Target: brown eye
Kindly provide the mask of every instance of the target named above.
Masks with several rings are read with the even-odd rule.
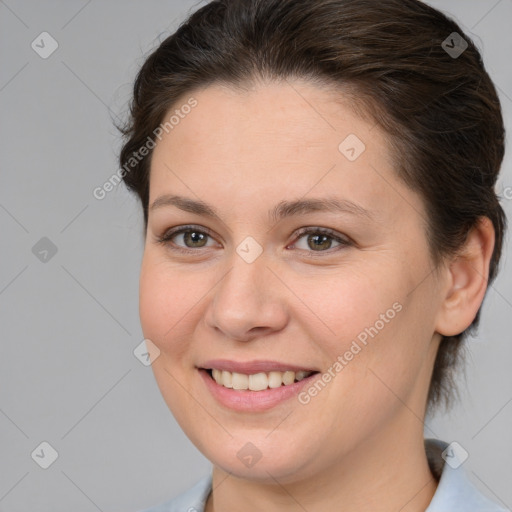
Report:
[[[207,247],[208,238],[212,238],[206,229],[199,229],[195,226],[185,226],[180,228],[167,231],[161,236],[157,238],[156,242],[167,246],[173,250],[188,252]],[[181,239],[182,243],[178,243],[175,241]]]
[[[183,234],[183,239],[187,247],[201,247],[205,246],[206,240],[208,235],[204,233],[198,231],[186,230],[188,231],[183,231],[176,234]]]
[[[351,245],[350,241],[342,237],[336,233],[326,228],[306,228],[299,233],[298,236],[297,241],[305,237],[305,246],[297,248],[309,252],[314,252],[318,253],[327,252],[332,248],[333,241],[339,245],[334,247],[334,251],[329,252],[333,252],[339,248]],[[297,242],[293,244],[296,246]]]

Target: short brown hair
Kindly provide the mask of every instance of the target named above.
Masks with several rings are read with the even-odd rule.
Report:
[[[270,79],[305,78],[319,85],[331,85],[351,95],[355,105],[385,131],[393,149],[397,175],[424,199],[428,216],[427,237],[433,262],[437,266],[444,257],[455,254],[482,215],[491,219],[495,232],[495,245],[490,264],[489,283],[495,279],[501,254],[506,218],[494,189],[504,154],[504,129],[499,98],[475,45],[456,23],[437,10],[416,0],[217,0],[207,4],[195,12],[146,59],[135,80],[129,120],[120,130],[126,139],[118,157],[122,167],[146,143],[169,110],[185,95],[214,83],[221,83],[240,88],[258,78]],[[428,398],[429,407],[444,401],[447,405],[454,387],[453,376],[463,340],[478,327],[480,308],[470,327],[456,336],[443,336],[436,358]],[[141,200],[147,230],[151,152],[123,175],[124,182]],[[459,55],[447,52],[459,40],[468,47]]]

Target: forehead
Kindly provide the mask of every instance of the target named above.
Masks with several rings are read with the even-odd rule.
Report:
[[[197,105],[180,119],[157,143],[152,158],[150,186],[150,203],[159,193],[169,192],[177,186],[190,195],[190,191],[203,198],[219,195],[216,199],[225,203],[227,198],[254,202],[255,198],[272,198],[276,204],[277,199],[302,197],[309,193],[331,193],[339,191],[339,195],[367,205],[397,210],[400,205],[398,199],[407,193],[395,175],[392,156],[385,133],[372,122],[359,116],[352,107],[348,98],[305,82],[282,81],[278,83],[256,84],[245,90],[239,90],[223,85],[215,84],[184,97],[173,106],[166,118],[193,98]]]
[[[261,146],[265,142],[274,142],[265,148],[268,152],[278,143],[280,147],[291,146],[298,150],[313,145],[321,145],[326,149],[334,147],[350,132],[356,133],[360,138],[367,139],[368,132],[372,132],[373,144],[380,147],[383,157],[389,152],[385,140],[385,134],[378,130],[372,121],[362,118],[355,110],[356,104],[347,95],[326,85],[321,88],[303,80],[283,80],[278,82],[262,83],[256,82],[241,88],[237,88],[222,84],[214,84],[183,97],[170,109],[170,114],[193,97],[197,103],[197,107],[180,121],[180,126],[175,126],[172,130],[172,138],[177,146],[184,141],[199,143],[203,140],[214,142],[221,146],[230,143],[233,149],[239,148],[243,141],[249,149],[251,140]],[[225,139],[229,133],[230,141]]]

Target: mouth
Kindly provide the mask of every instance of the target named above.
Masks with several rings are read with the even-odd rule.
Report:
[[[320,373],[317,369],[296,365],[290,362],[266,360],[236,361],[225,359],[214,359],[204,362],[196,367],[205,386],[205,390],[219,405],[230,410],[245,413],[258,413],[266,411],[285,403],[297,397],[301,390],[314,384]]]
[[[289,386],[308,378],[320,372],[314,370],[308,371],[301,370],[297,371],[290,370],[282,371],[259,372],[251,374],[247,374],[228,371],[215,368],[202,368],[216,384],[225,388],[237,391],[262,391]]]

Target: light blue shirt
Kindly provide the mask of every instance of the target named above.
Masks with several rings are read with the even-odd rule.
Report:
[[[456,464],[448,465],[440,455],[449,445],[439,440],[427,439],[425,445],[430,467],[435,475],[441,473],[436,491],[428,507],[425,512],[511,512],[510,510],[503,508],[483,495],[470,481],[462,465],[455,468]],[[212,485],[212,475],[210,474],[203,478],[192,487],[172,500],[139,512],[204,512],[205,503],[211,491]]]

